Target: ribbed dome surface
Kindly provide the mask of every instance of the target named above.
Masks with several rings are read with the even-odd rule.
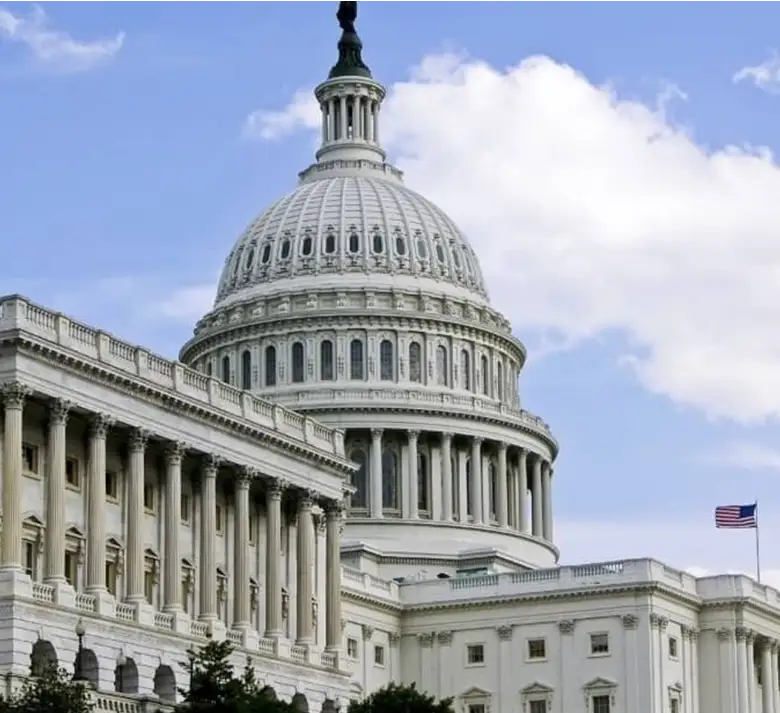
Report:
[[[307,278],[304,283],[311,284],[311,277],[319,275],[329,284],[337,284],[343,275],[345,288],[354,287],[357,281],[366,286],[392,286],[458,293],[465,292],[482,302],[487,296],[480,267],[473,250],[451,219],[436,206],[395,179],[371,176],[368,171],[356,171],[350,175],[331,175],[305,181],[295,190],[275,203],[249,225],[228,256],[219,283],[215,305],[278,291],[282,280],[292,289],[291,278]]]

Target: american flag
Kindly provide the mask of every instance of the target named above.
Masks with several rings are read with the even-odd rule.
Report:
[[[715,520],[716,528],[725,528],[746,529],[757,528],[757,503],[746,505],[732,505],[718,506],[715,510]]]

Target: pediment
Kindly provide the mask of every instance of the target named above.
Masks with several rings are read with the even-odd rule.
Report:
[[[525,695],[529,695],[540,694],[540,695],[552,693],[554,690],[553,688],[543,683],[537,681],[528,685],[521,689],[521,693]]]
[[[145,559],[146,558],[147,558],[155,560],[159,560],[159,557],[157,553],[151,548],[146,548],[144,552]]]
[[[461,698],[490,698],[490,692],[475,686],[468,689],[461,694]]]
[[[23,527],[26,527],[36,529],[41,529],[44,527],[44,523],[40,518],[33,514],[26,516],[23,520]]]
[[[584,685],[583,687],[585,690],[600,689],[609,689],[616,688],[617,684],[615,681],[601,677],[596,677]]]
[[[76,525],[71,525],[73,526],[68,527],[66,531],[66,537],[70,537],[82,540],[85,539],[85,535],[83,531]]]
[[[123,550],[123,543],[116,537],[111,536],[107,538],[106,543],[107,548],[118,550]]]
[[[189,569],[194,569],[194,565],[193,565],[192,561],[187,558],[182,558],[181,563],[184,568]]]

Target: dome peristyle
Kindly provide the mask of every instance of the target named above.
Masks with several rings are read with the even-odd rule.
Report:
[[[304,176],[300,186],[267,209],[249,225],[228,256],[220,279],[215,307],[258,296],[267,296],[294,288],[290,281],[315,282],[320,288],[327,283],[347,289],[368,284],[378,288],[423,289],[480,302],[486,301],[487,295],[478,261],[472,248],[452,220],[437,206],[403,185],[394,173],[374,175],[367,171],[326,171],[324,175]]]

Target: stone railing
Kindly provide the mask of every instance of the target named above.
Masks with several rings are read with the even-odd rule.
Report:
[[[0,298],[0,331],[20,330],[99,362],[113,369],[124,372],[190,399],[198,401],[256,425],[275,430],[304,442],[316,448],[339,457],[344,457],[344,432],[338,429],[330,429],[312,420],[198,372],[176,361],[171,361],[137,346],[120,340],[102,331],[75,321],[64,315],[37,305],[18,295]]]
[[[138,697],[114,693],[96,691],[91,694],[95,711],[106,711],[110,713],[170,713],[175,710],[175,704],[164,702],[154,697]]]
[[[397,582],[385,580],[370,574],[366,573],[347,567],[341,566],[341,586],[345,589],[359,592],[374,597],[397,601],[399,600],[399,586]]]

